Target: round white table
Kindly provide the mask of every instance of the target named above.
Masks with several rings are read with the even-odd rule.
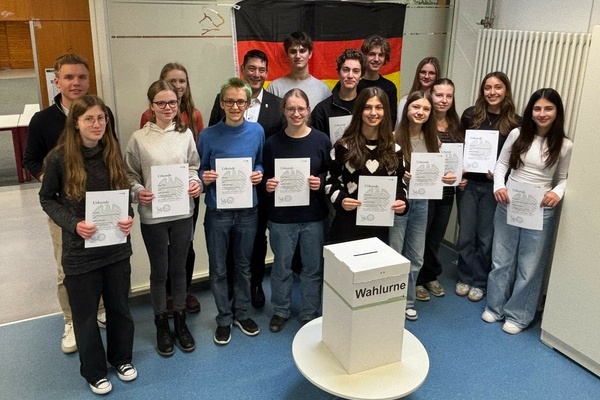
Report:
[[[429,360],[426,350],[419,340],[410,331],[404,330],[403,342],[402,361],[353,374],[348,374],[322,341],[322,318],[317,318],[303,326],[296,334],[292,346],[293,358],[299,370],[305,378],[318,387],[327,392],[346,399],[374,400],[395,399],[408,395],[421,386],[427,376],[429,368]]]

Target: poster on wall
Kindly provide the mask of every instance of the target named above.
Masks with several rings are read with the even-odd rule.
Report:
[[[391,48],[391,60],[381,68],[380,73],[399,87],[403,32],[406,7],[404,4],[386,3],[353,3],[334,1],[322,1],[316,2],[298,1],[245,0],[237,3],[234,11],[237,58],[240,62],[250,49],[259,49],[266,53],[269,60],[269,66],[266,87],[270,81],[285,75],[289,72],[289,65],[284,51],[283,42],[292,32],[300,30],[310,35],[313,41],[313,54],[309,62],[309,70],[312,75],[324,81],[332,88],[337,82],[336,59],[345,49],[352,48],[360,49],[364,39],[372,35],[381,35],[389,41]]]

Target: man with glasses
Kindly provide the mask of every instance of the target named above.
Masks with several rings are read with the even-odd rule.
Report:
[[[345,129],[350,122],[354,105],[357,95],[357,88],[360,80],[365,73],[366,67],[366,59],[362,52],[356,49],[347,49],[336,59],[339,82],[334,88],[330,96],[315,106],[311,114],[312,124],[314,128],[327,134],[330,138],[332,145],[343,135]]]
[[[243,79],[231,78],[221,87],[220,98],[220,106],[225,114],[225,118],[216,124],[205,129],[199,137],[198,150],[201,160],[199,175],[204,183],[206,209],[204,225],[209,263],[209,281],[218,311],[216,319],[217,325],[213,340],[217,345],[226,345],[231,340],[231,324],[238,326],[244,334],[251,336],[257,335],[260,331],[259,326],[247,315],[250,304],[250,262],[252,255],[257,223],[257,193],[256,186],[262,181],[262,154],[264,142],[264,131],[260,124],[245,120],[244,115],[252,99],[252,89]],[[251,159],[251,175],[246,177],[240,170],[235,169],[227,171],[237,176],[236,182],[228,182],[233,186],[241,188],[252,184],[252,205],[248,207],[222,208],[217,201],[217,185],[223,183],[220,179],[226,179],[217,171],[217,160],[244,159]],[[233,255],[234,269],[233,276],[234,282],[231,298],[228,290],[226,257],[230,248]]]
[[[242,78],[250,85],[252,92],[252,98],[243,115],[247,121],[259,123],[264,128],[265,139],[283,130],[285,126],[285,119],[282,113],[282,99],[262,89],[268,73],[268,59],[265,53],[259,50],[254,49],[247,52],[244,56],[241,68]],[[264,189],[263,182],[257,187],[258,199],[257,233],[255,239],[251,262],[251,302],[254,307],[263,307],[265,303],[265,297],[262,285],[265,273],[265,259],[267,252],[267,240],[266,233],[268,218],[268,204],[269,200]],[[220,94],[216,98],[210,115],[209,126],[214,125],[225,117],[225,112],[220,105]],[[227,259],[229,278],[233,278],[233,261],[231,251]],[[230,287],[234,283],[230,281]]]
[[[304,91],[309,99],[309,106],[312,108],[331,94],[329,87],[322,81],[312,76],[309,72],[309,67],[308,63],[313,53],[313,46],[312,39],[305,32],[297,31],[291,34],[283,43],[287,59],[290,65],[290,72],[285,76],[273,80],[266,90],[282,98],[290,89],[298,88]]]
[[[43,110],[34,114],[29,124],[27,136],[27,144],[24,157],[24,164],[31,174],[39,180],[43,181],[43,165],[44,159],[51,149],[55,147],[59,137],[63,130],[70,107],[73,101],[87,94],[90,84],[89,68],[87,60],[76,54],[64,54],[55,59],[54,70],[55,75],[54,82],[60,92],[54,99],[54,104]],[[62,235],[61,228],[48,218],[49,226],[54,249],[54,255],[56,260],[58,277],[57,282],[57,293],[65,324],[61,344],[62,351],[67,354],[77,351],[77,347],[73,330],[72,315],[67,292],[63,283],[64,273],[61,262],[62,252]],[[103,304],[101,300],[98,311],[98,325],[104,329],[106,320]],[[114,133],[115,131],[114,118],[110,109],[108,109],[108,118]]]

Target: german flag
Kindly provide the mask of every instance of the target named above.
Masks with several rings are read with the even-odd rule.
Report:
[[[391,59],[379,72],[394,83],[399,88],[403,30],[406,6],[402,4],[386,3],[357,3],[333,1],[299,1],[245,0],[238,3],[234,11],[237,40],[237,57],[240,62],[250,49],[259,49],[266,53],[269,60],[268,82],[289,73],[289,66],[282,43],[292,32],[300,30],[310,35],[313,41],[313,55],[309,62],[309,70],[312,75],[324,81],[332,88],[338,82],[335,59],[347,48],[360,48],[365,38],[372,35],[380,35],[389,41],[391,48]]]

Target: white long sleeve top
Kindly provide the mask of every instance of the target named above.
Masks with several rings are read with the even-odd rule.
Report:
[[[541,136],[536,135],[529,149],[522,159],[524,163],[518,168],[511,171],[509,178],[521,183],[541,185],[548,191],[552,191],[562,199],[567,183],[567,178],[573,144],[572,141],[566,138],[563,141],[559,157],[556,163],[549,168],[545,168],[546,155],[547,149],[546,138]],[[510,133],[502,149],[494,169],[494,192],[502,188],[506,188],[504,178],[509,168],[509,160],[512,149],[512,146],[520,134],[520,128],[515,128]]]

